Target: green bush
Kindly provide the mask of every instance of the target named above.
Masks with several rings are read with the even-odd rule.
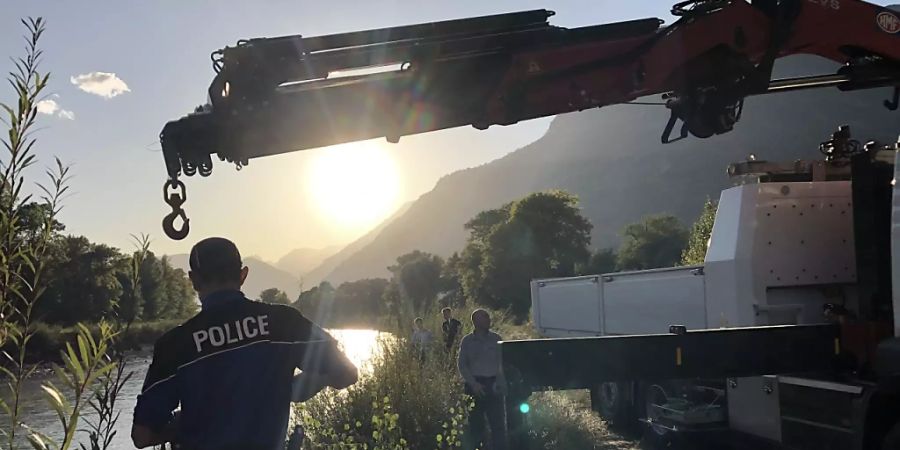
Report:
[[[701,214],[691,228],[687,245],[683,251],[681,265],[701,265],[705,262],[705,258],[711,236],[718,204],[714,201],[707,198]]]
[[[440,315],[436,314],[423,314],[424,326],[435,333],[434,344],[421,361],[418,352],[407,343],[411,327],[380,341],[380,354],[371,360],[358,383],[343,391],[326,391],[294,408],[294,422],[302,424],[307,436],[304,450],[343,449],[445,449],[461,447],[467,427],[468,414],[472,406],[471,398],[463,393],[463,383],[456,370],[456,361],[445,353],[440,337]],[[533,407],[527,418],[529,428],[525,445],[528,450],[571,449],[599,449],[603,450],[632,448],[634,444],[610,434],[602,420],[590,411],[584,393],[547,392],[534,394],[529,402]],[[505,313],[492,312],[495,330],[506,339],[520,339],[532,337],[531,328],[514,325]],[[471,332],[471,323],[467,316],[471,308],[459,308],[456,316],[464,324],[463,333]]]
[[[181,324],[183,320],[160,320],[162,321],[142,322],[133,323],[126,329],[122,333],[118,338],[117,343],[125,349],[132,350],[136,350],[145,347],[152,346],[159,337],[166,332]]]
[[[459,447],[470,407],[470,399],[463,394],[462,384],[451,361],[438,344],[427,352],[423,362],[417,353],[405,340],[390,338],[380,341],[380,354],[371,361],[371,370],[362,376],[359,382],[342,392],[328,391],[295,408],[295,419],[303,424],[308,437],[305,449],[311,450],[347,448],[418,449],[442,449]]]
[[[525,450],[577,449],[582,450],[621,450],[637,448],[637,444],[609,432],[605,422],[589,409],[585,392],[551,392],[534,393],[528,403],[533,406],[526,420],[528,431]]]
[[[36,322],[33,326],[34,333],[28,345],[27,361],[32,363],[49,362],[60,362],[60,352],[65,349],[65,343],[75,343],[78,332],[77,327],[63,327],[58,325]],[[126,350],[135,350],[152,345],[164,333],[182,323],[176,320],[167,320],[165,321],[143,322],[135,323],[120,333],[116,339],[116,345]],[[87,325],[91,333],[95,338],[99,337],[99,328],[97,324]],[[3,348],[9,351],[10,343],[6,343]]]

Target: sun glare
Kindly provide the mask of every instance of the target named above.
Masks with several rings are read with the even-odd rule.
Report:
[[[318,154],[311,166],[311,170],[306,178],[307,188],[321,214],[328,220],[341,227],[356,230],[366,229],[385,219],[397,206],[399,191],[398,175],[393,159],[388,152],[375,143],[352,143],[316,150]]]

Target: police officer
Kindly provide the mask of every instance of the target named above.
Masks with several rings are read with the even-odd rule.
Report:
[[[334,339],[291,307],[248,300],[240,291],[248,272],[235,245],[225,238],[209,238],[199,242],[191,249],[189,277],[201,300],[201,311],[182,325],[166,333],[155,343],[153,357],[134,411],[132,439],[138,449],[171,441],[188,450],[225,449],[283,450],[291,400],[305,400],[327,386],[340,389],[357,382],[357,369],[338,348]],[[294,382],[295,367],[302,370],[300,377]],[[180,412],[176,421],[173,412],[180,404]]]

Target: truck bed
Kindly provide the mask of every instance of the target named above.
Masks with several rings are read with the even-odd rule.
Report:
[[[566,278],[545,279],[532,282],[532,303],[533,318],[536,330],[542,336],[553,337],[654,334],[667,332],[670,324],[684,325],[690,330],[708,328],[703,267],[697,266],[681,267]]]

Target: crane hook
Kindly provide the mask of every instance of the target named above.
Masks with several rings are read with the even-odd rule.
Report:
[[[189,233],[189,220],[186,216],[184,210],[177,210],[179,211],[174,211],[165,216],[163,220],[163,229],[168,237],[174,240],[183,240]],[[179,216],[183,222],[182,228],[180,230],[175,228],[174,223]]]
[[[186,189],[184,184],[180,180],[174,179],[169,179],[164,184],[164,201],[172,208],[172,212],[166,215],[162,222],[163,230],[168,237],[174,240],[183,240],[189,233],[189,221],[182,206],[186,200]],[[175,220],[179,218],[183,221],[181,229],[175,229]]]

